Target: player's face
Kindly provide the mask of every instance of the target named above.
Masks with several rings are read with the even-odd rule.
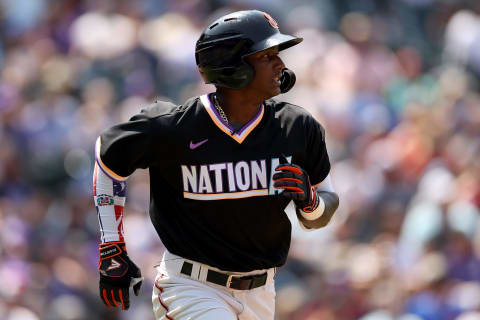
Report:
[[[254,68],[255,72],[254,80],[246,87],[254,91],[264,99],[267,99],[280,94],[280,82],[281,70],[286,67],[278,55],[278,47],[273,47],[245,57],[246,62],[250,64]]]

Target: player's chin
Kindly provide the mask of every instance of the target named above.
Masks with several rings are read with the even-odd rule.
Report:
[[[267,91],[270,97],[269,98],[276,96],[280,94],[281,94],[280,84],[276,82],[273,82],[268,88],[266,91]]]
[[[282,92],[279,90],[270,90],[264,94],[264,99],[262,100],[266,100],[274,97],[280,94]]]
[[[282,93],[281,92],[280,86],[276,85],[275,84],[271,91],[272,97],[276,96]]]
[[[262,95],[263,100],[266,100],[274,97],[280,94],[281,92],[280,87],[278,84],[274,83],[273,84],[266,86],[262,86],[264,87],[260,89],[259,94]]]

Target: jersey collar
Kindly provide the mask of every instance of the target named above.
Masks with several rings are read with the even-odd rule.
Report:
[[[212,94],[206,94],[199,97],[207,112],[217,127],[229,136],[236,141],[241,144],[246,138],[261,121],[263,117],[264,113],[264,105],[262,104],[258,113],[247,123],[239,130],[232,134],[234,130],[229,124],[224,121],[216,109],[211,101],[210,96]]]

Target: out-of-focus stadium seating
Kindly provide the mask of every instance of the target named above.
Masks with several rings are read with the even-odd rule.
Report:
[[[267,11],[277,18],[281,30],[305,37],[304,43],[280,54],[286,64],[297,73],[297,84],[288,94],[278,97],[309,109],[325,127],[334,184],[342,203],[331,224],[323,230],[304,233],[293,218],[293,237],[289,260],[277,275],[277,320],[419,320],[480,319],[480,102],[479,87],[480,65],[480,6],[477,1],[417,0],[327,0],[321,1],[215,0],[204,1],[144,0],[130,1],[44,0],[2,0],[0,8],[0,320],[153,319],[150,296],[155,272],[153,268],[164,250],[147,217],[149,191],[147,171],[137,171],[128,181],[125,229],[130,257],[142,267],[146,282],[139,297],[132,297],[132,307],[127,313],[105,308],[98,296],[98,222],[92,196],[93,146],[100,131],[133,115],[157,97],[181,103],[189,97],[214,90],[212,86],[204,85],[196,68],[193,51],[196,40],[206,23],[227,12],[251,7]]]

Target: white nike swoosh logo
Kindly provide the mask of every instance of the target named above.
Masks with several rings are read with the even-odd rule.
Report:
[[[197,143],[195,143],[192,141],[190,141],[190,145],[189,146],[191,150],[195,149],[202,145],[208,141],[208,139],[204,139],[206,140],[203,140]]]

